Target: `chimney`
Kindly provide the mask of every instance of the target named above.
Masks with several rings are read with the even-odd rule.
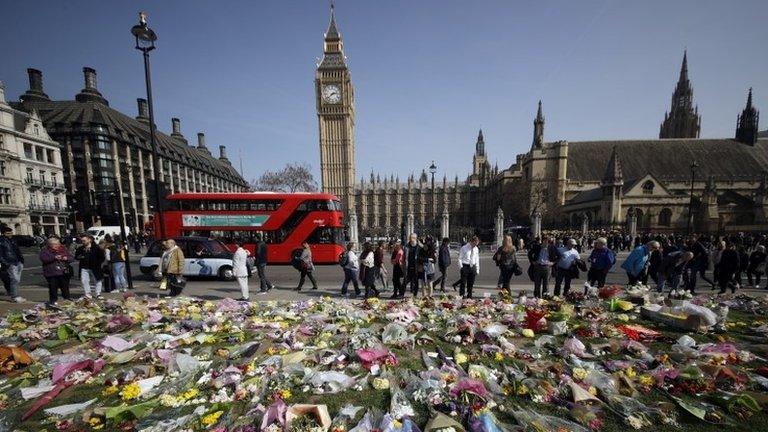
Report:
[[[226,154],[226,146],[222,145],[219,146],[220,151],[220,155],[219,160],[229,163],[229,161]]]
[[[43,91],[42,71],[36,69],[28,68],[27,70],[29,82],[29,89],[21,97],[22,102],[33,101],[41,101],[50,100],[47,94],[46,95]]]
[[[84,67],[83,70],[85,86],[77,96],[76,94],[76,100],[79,102],[86,102],[90,101],[102,103],[108,106],[108,103],[97,89],[97,75],[95,69],[88,67]]]
[[[204,151],[210,154],[210,152],[207,148],[205,142],[205,136],[203,132],[200,132],[197,134],[198,138],[198,142],[197,149],[203,151]]]
[[[137,106],[138,114],[136,118],[138,120],[148,124],[149,122],[149,112],[147,100],[142,98],[137,98]]]
[[[172,136],[177,136],[181,135],[180,130],[180,119],[176,118],[172,118],[171,120],[172,124]]]

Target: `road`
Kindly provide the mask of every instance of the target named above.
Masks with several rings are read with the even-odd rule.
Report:
[[[297,285],[299,277],[298,272],[290,266],[268,266],[267,272],[269,278],[277,287],[265,295],[253,296],[258,290],[258,277],[251,278],[250,283],[252,295],[250,299],[259,301],[280,300],[292,300],[325,296],[339,296],[343,275],[339,266],[335,265],[317,266],[315,273],[319,286],[319,290],[312,290],[307,281],[303,290],[298,293],[292,289]],[[27,299],[26,303],[18,304],[9,302],[4,290],[0,290],[0,314],[10,310],[29,308],[35,303],[47,301],[47,284],[42,275],[42,268],[36,252],[33,248],[27,248],[23,250],[25,258],[25,267],[22,276],[20,295]],[[240,298],[240,292],[236,282],[228,282],[212,279],[193,279],[188,282],[183,294],[207,299]],[[499,273],[491,260],[491,252],[482,252],[481,257],[480,273],[475,284],[475,292],[478,297],[496,292],[496,281]],[[134,273],[134,288],[137,295],[157,296],[165,293],[157,289],[157,283],[141,275],[138,268],[139,256],[131,254],[131,266]],[[532,293],[533,285],[524,274],[512,279],[512,292],[524,290]],[[626,284],[626,275],[617,265],[609,275],[607,283]],[[78,280],[72,279],[71,294],[76,298],[82,296],[83,290]],[[449,270],[449,283],[458,279],[458,269],[454,264]],[[579,289],[583,286],[586,273],[582,272],[582,279],[572,282],[572,287]],[[700,292],[709,292],[709,287],[700,280]],[[520,252],[517,259],[522,263],[527,263],[527,258]],[[620,252],[618,258],[619,264],[626,257],[627,252]],[[119,297],[120,293],[106,293],[106,298]],[[550,293],[554,284],[553,279],[550,283]],[[452,293],[452,289],[447,286],[447,292]],[[387,291],[384,295],[389,296],[392,291]]]

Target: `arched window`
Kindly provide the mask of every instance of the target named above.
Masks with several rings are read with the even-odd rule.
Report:
[[[658,224],[661,226],[671,226],[672,212],[669,208],[663,208],[659,214],[658,219]]]
[[[655,185],[653,181],[649,180],[648,180],[642,185],[643,194],[649,194],[647,195],[653,194],[653,192]]]

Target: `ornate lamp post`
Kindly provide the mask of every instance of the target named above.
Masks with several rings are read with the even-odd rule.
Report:
[[[437,169],[434,159],[428,169],[431,175],[431,208],[432,218],[433,222],[436,222],[437,218],[435,196],[435,176]]]
[[[155,139],[155,125],[153,113],[153,103],[151,85],[151,80],[149,52],[155,49],[155,43],[157,37],[154,31],[148,27],[146,14],[143,12],[139,12],[139,24],[132,27],[131,32],[135,38],[135,48],[143,53],[149,119],[150,137],[150,146],[153,158],[153,170],[155,181],[155,208],[157,212],[160,238],[165,238],[164,218],[162,213],[161,200],[161,185],[160,162]]]
[[[690,163],[691,177],[691,184],[690,193],[688,214],[687,221],[687,227],[686,232],[690,235],[691,233],[693,212],[692,214],[694,193],[695,172],[698,165],[695,160]]]

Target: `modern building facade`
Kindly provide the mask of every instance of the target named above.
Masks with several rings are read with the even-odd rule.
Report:
[[[58,143],[52,140],[45,128],[37,111],[24,112],[13,108],[5,101],[5,89],[0,81],[0,222],[14,229],[17,234],[36,235],[61,234],[70,228],[68,220],[68,209],[61,155]]]
[[[396,176],[371,173],[368,182],[363,178],[353,186],[353,196],[347,199],[351,222],[358,221],[360,233],[396,235],[408,223],[418,231],[434,232],[448,217],[450,226],[492,229],[500,215],[507,226],[531,224],[534,219],[543,222],[543,227],[582,227],[585,220],[589,226],[626,227],[631,223],[643,230],[678,231],[690,228],[700,231],[751,229],[768,229],[768,140],[763,132],[758,132],[759,114],[754,106],[750,89],[745,108],[738,117],[734,138],[700,139],[701,117],[694,102],[686,51],[672,98],[671,108],[664,116],[657,139],[589,141],[545,140],[545,120],[541,100],[533,124],[533,138],[529,152],[518,154],[507,168],[490,167],[482,130],[476,139],[471,174],[465,179],[434,181],[424,170],[419,177],[411,175],[403,182]],[[323,190],[342,196],[347,193],[354,177],[354,97],[349,72],[342,52],[332,50],[342,44],[333,14],[326,38],[325,56],[317,68],[316,83]],[[326,108],[333,102],[324,98],[325,67],[332,65],[342,87],[337,113]],[[331,132],[331,119],[337,122],[336,132]]]
[[[117,225],[120,217],[118,199],[122,199],[125,212],[122,216],[127,226],[133,229],[143,229],[155,211],[153,157],[149,142],[149,119],[146,99],[138,99],[138,115],[134,118],[110,108],[108,100],[98,91],[96,70],[87,67],[83,69],[85,85],[73,100],[52,100],[43,90],[42,72],[28,68],[29,88],[12,107],[19,111],[38,114],[48,134],[60,146],[63,177],[74,227],[78,231],[93,225]],[[155,139],[161,167],[161,193],[188,192],[231,192],[248,190],[248,184],[233,167],[227,157],[225,145],[219,146],[219,156],[214,156],[208,148],[203,133],[198,133],[196,146],[189,143],[181,132],[179,118],[171,119],[172,131],[169,135],[156,131]]]

